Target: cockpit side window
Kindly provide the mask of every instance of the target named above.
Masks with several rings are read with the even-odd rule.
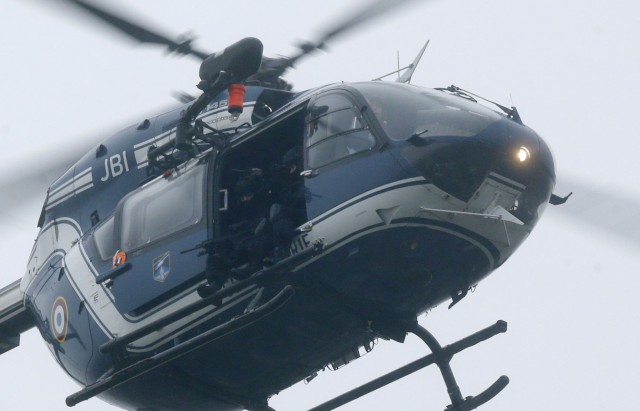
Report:
[[[364,128],[356,112],[351,108],[336,111],[315,119],[307,123],[308,127],[307,129],[308,133],[307,146],[311,146],[327,138],[340,134]]]
[[[308,165],[312,168],[317,168],[356,153],[371,149],[375,146],[375,139],[366,126],[366,124],[352,102],[345,96],[341,94],[333,94],[319,97],[309,109],[306,124],[306,134],[305,138],[308,156]]]

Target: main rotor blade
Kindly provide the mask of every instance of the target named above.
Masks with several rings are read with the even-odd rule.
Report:
[[[11,166],[3,165],[0,175],[0,219],[5,218],[7,210],[12,212],[26,203],[40,197],[38,201],[43,201],[48,188],[80,159],[116,132],[140,124],[140,119],[151,118],[158,113],[165,113],[180,107],[175,104],[160,106],[150,115],[140,114],[118,121],[116,125],[105,130],[93,131],[90,136],[82,136],[72,139],[73,143],[69,144],[50,145],[47,149],[35,154],[27,160],[19,162]]]
[[[289,59],[292,65],[300,58],[309,53],[315,50],[324,48],[328,42],[341,35],[355,29],[364,24],[369,22],[382,15],[392,11],[413,2],[421,1],[423,0],[376,0],[367,3],[361,8],[356,10],[335,26],[323,32],[325,33],[314,43],[308,43],[301,45],[301,52]]]
[[[291,67],[301,58],[319,49],[323,49],[327,43],[344,34],[372,21],[378,17],[386,14],[410,3],[425,0],[374,0],[364,5],[350,14],[340,22],[327,30],[319,30],[324,33],[316,42],[306,42],[299,45],[300,51],[296,54],[290,57],[272,58],[264,58],[262,66],[259,73],[253,77],[282,76],[287,69]]]
[[[186,55],[192,55],[202,60],[209,56],[209,53],[192,48],[191,43],[193,39],[187,39],[181,42],[176,41],[162,34],[160,34],[158,30],[149,28],[138,22],[119,16],[113,12],[102,9],[81,0],[62,0],[85,11],[107,24],[132,38],[142,43],[157,44],[167,46],[171,52]]]
[[[6,165],[3,169],[4,173],[0,178],[0,210],[4,213],[16,209],[27,202],[40,197],[39,201],[44,200],[48,187],[79,159],[91,149],[91,145],[73,144],[63,149],[44,151],[37,157],[42,160],[20,162],[8,170]]]
[[[552,206],[550,211],[560,213],[586,226],[595,228],[611,235],[626,244],[636,247],[640,247],[640,199],[623,192],[617,192],[612,189],[598,187],[574,178],[559,179],[556,190],[563,196],[568,193],[558,191],[558,189],[573,191],[572,195],[564,205]]]

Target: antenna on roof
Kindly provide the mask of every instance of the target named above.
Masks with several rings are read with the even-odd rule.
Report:
[[[402,83],[410,83],[412,76],[428,45],[430,41],[429,39],[422,48],[419,53],[414,60],[408,67],[408,69],[395,81]]]

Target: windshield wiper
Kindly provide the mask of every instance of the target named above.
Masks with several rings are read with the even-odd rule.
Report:
[[[425,130],[418,132],[417,132],[413,134],[405,140],[415,146],[419,147],[426,146],[430,141],[426,138],[424,138],[421,136],[429,131],[429,129],[425,129]]]
[[[485,98],[456,86],[452,85],[445,88],[436,88],[436,90],[447,92],[452,94],[472,101],[477,102],[476,98],[480,99],[484,101],[492,104],[496,106],[506,114],[507,114],[507,117],[513,120],[522,125],[523,123],[517,109],[513,106],[510,108]]]

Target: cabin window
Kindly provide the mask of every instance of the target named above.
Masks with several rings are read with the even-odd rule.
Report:
[[[308,149],[308,164],[310,168],[317,168],[353,154],[368,150],[375,146],[375,139],[366,127],[364,122],[352,103],[347,97],[340,94],[319,97],[309,110],[306,125],[306,145]]]
[[[176,171],[168,177],[157,179],[125,199],[121,208],[120,227],[120,243],[121,249],[129,251],[140,247],[197,224],[203,219],[203,190],[204,166],[199,166],[186,171]]]
[[[96,229],[93,237],[97,251],[102,260],[106,260],[110,258],[115,254],[116,250],[114,231],[115,223],[115,218],[112,216]]]

